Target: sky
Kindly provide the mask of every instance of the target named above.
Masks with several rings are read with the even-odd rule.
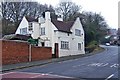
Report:
[[[93,12],[100,13],[105,19],[105,20],[111,29],[112,28],[117,29],[118,27],[118,3],[120,0],[36,0],[42,4],[46,4],[50,5],[50,4],[54,6],[55,8],[57,6],[60,1],[71,1],[76,3],[76,4],[81,6],[82,7],[81,11]]]

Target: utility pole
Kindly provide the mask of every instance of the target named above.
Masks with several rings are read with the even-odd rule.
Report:
[[[31,60],[32,57],[31,50],[32,48],[30,43],[29,46],[29,62],[31,62],[32,58]]]

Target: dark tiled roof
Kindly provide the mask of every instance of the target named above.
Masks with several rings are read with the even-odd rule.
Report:
[[[74,23],[74,21],[64,22],[62,21],[52,20],[52,22],[56,27],[58,30],[64,32],[71,33],[71,31],[70,30]]]
[[[38,22],[38,19],[32,18],[34,17],[25,16],[25,18],[26,18],[28,22]]]
[[[21,40],[26,41],[30,38],[33,38],[29,35],[25,35],[17,34],[13,34],[9,35],[5,35],[3,38],[3,39],[8,40]]]

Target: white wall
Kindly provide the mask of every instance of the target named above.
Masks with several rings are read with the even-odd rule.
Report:
[[[67,33],[62,32],[58,31],[56,32],[54,37],[57,38],[53,41],[56,42],[59,44],[59,57],[72,55],[85,54],[84,48],[84,32],[83,28],[81,24],[81,23],[78,18],[77,19],[74,24],[72,28],[71,27],[72,34],[69,34],[69,37]],[[65,49],[61,49],[61,41],[65,41],[69,42],[69,50]],[[75,29],[77,29],[81,30],[81,32],[83,35],[79,36],[76,36],[75,33]],[[82,49],[80,50],[78,50],[78,43],[81,43],[82,47],[81,45]]]
[[[38,39],[38,38],[40,35],[40,30],[39,32],[40,28],[39,23],[35,22],[31,22],[33,23],[33,31],[31,35],[33,38],[34,39]]]
[[[72,34],[72,38],[74,38],[74,40],[73,43],[78,44],[78,43],[82,43],[82,52],[83,54],[85,53],[84,48],[86,48],[84,47],[84,31],[81,22],[80,22],[79,18],[77,18],[72,28],[71,28],[71,30],[73,34]],[[78,29],[81,30],[81,33],[82,35],[81,36],[77,36],[75,35],[75,29]],[[75,48],[74,47],[72,49]],[[74,45],[73,45],[74,46]]]
[[[48,20],[46,20],[45,23],[42,24],[41,23],[40,28],[45,27],[45,35],[40,35],[40,39],[41,37],[44,41],[47,37],[49,39],[46,41],[45,42],[45,46],[49,45],[48,46],[48,47],[52,47],[52,54],[54,54],[54,42],[55,44],[54,39],[55,39],[54,34],[54,30],[57,30],[57,28],[52,24],[50,19]],[[47,41],[49,40],[49,42]]]
[[[16,34],[20,34],[20,29],[23,28],[27,28],[27,34],[28,32],[28,22],[24,16],[23,19],[20,24],[15,33]]]
[[[71,55],[70,48],[71,44],[70,40],[71,36],[71,34],[69,34],[69,37],[66,33],[58,31],[54,34],[56,34],[55,38],[56,36],[56,41],[54,41],[54,42],[58,43],[59,47],[59,57],[66,56],[67,56]],[[65,41],[69,42],[69,49],[61,49],[61,41]]]
[[[40,35],[39,27],[40,29],[39,23],[35,22],[31,22],[33,26],[33,30],[31,31],[28,30],[29,23],[25,17],[24,16],[18,28],[15,33],[16,34],[21,34],[20,31],[21,28],[27,28],[27,34],[32,34],[30,35],[34,38],[32,39],[37,39]]]

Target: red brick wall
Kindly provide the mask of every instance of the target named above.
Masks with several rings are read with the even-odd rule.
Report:
[[[2,63],[5,64],[9,64],[23,62],[27,62],[28,60],[28,47],[27,43],[20,42],[10,41],[2,41]]]
[[[29,54],[29,45],[25,42],[20,42],[16,41],[18,42],[14,41],[2,40],[2,62],[3,66],[5,64],[10,64],[24,62],[28,62]],[[51,48],[41,47],[36,47],[32,46],[32,61],[46,59],[52,58],[52,53]]]
[[[41,60],[45,59],[49,59],[52,58],[52,52],[51,54],[49,53],[53,51],[51,51],[51,48],[47,48],[41,47],[42,48],[38,47],[33,47],[32,45],[32,61]]]

